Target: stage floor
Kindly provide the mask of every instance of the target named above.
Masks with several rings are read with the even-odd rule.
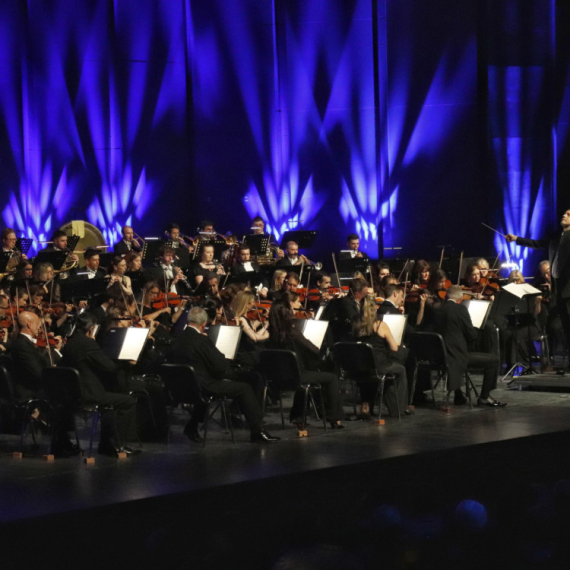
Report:
[[[495,398],[509,402],[504,409],[453,407],[451,414],[439,411],[430,406],[418,408],[413,416],[398,419],[387,418],[385,426],[360,421],[345,422],[346,430],[323,430],[322,423],[312,419],[308,438],[298,438],[289,423],[282,432],[278,413],[269,413],[266,422],[268,431],[284,438],[275,445],[260,445],[248,443],[248,430],[235,429],[236,443],[232,444],[229,436],[213,423],[206,448],[188,441],[181,432],[186,416],[179,415],[173,429],[173,435],[169,448],[162,443],[144,443],[144,453],[124,460],[95,455],[96,465],[85,465],[80,457],[44,461],[39,455],[18,460],[8,456],[15,439],[11,436],[2,435],[4,455],[0,460],[0,523],[179,494],[188,494],[251,482],[393,458],[423,454],[570,430],[570,394],[548,393],[508,390],[503,383],[494,393]]]

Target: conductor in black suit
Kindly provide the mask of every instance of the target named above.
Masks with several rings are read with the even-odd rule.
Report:
[[[262,424],[262,411],[257,401],[252,387],[247,383],[229,380],[231,373],[223,353],[218,350],[210,338],[203,334],[208,320],[207,313],[201,308],[195,307],[188,312],[188,326],[184,332],[176,338],[172,347],[169,360],[181,364],[188,364],[192,366],[202,389],[206,392],[216,395],[223,396],[236,400],[250,425],[252,442],[272,443],[278,440],[263,429]],[[192,417],[183,431],[192,441],[201,441],[198,432],[198,423],[204,421],[205,406],[194,406]]]
[[[561,319],[567,344],[570,349],[570,210],[565,210],[560,223],[563,230],[554,233],[549,237],[539,240],[518,237],[512,234],[505,235],[508,242],[516,241],[517,245],[538,249],[548,249],[552,287],[552,291]]]
[[[462,305],[463,292],[460,286],[452,286],[447,291],[447,301],[443,304],[440,315],[439,331],[443,338],[446,346],[448,369],[448,389],[455,392],[455,404],[465,403],[461,390],[465,373],[469,367],[484,370],[483,383],[477,405],[483,405],[493,407],[502,407],[506,405],[492,398],[490,394],[496,387],[499,370],[499,360],[496,355],[469,351],[469,345],[476,341],[478,334],[472,323],[469,313],[466,307]]]
[[[62,351],[64,355],[59,366],[70,367],[79,371],[81,395],[84,403],[89,404],[100,404],[104,406],[112,406],[114,410],[102,411],[101,438],[98,453],[116,457],[119,450],[131,455],[136,451],[124,445],[127,441],[136,438],[136,401],[132,396],[108,391],[103,382],[109,383],[114,380],[117,369],[115,362],[107,357],[94,339],[94,332],[97,321],[93,314],[86,312],[78,315],[74,333],[68,340]]]
[[[140,252],[142,251],[142,245],[134,237],[134,231],[132,227],[128,226],[124,226],[122,229],[122,233],[123,239],[114,245],[114,251],[115,255],[123,256],[131,251]]]

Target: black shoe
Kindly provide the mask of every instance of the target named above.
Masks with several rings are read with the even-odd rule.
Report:
[[[345,429],[345,426],[339,421],[329,421],[331,429]]]
[[[138,448],[135,449],[125,446],[123,447],[122,447],[120,451],[125,452],[128,456],[133,455],[137,455],[141,453],[142,453],[142,449]]]
[[[481,406],[496,407],[504,407],[508,404],[496,400],[490,397],[486,398],[487,399],[478,398],[477,403],[477,405]]]
[[[251,442],[256,443],[274,443],[280,440],[280,438],[275,436],[271,436],[268,432],[262,429],[261,431],[257,432],[252,432],[251,437]]]
[[[197,425],[191,425],[189,422],[185,427],[183,433],[192,441],[198,443],[202,443],[204,439],[200,436]]]

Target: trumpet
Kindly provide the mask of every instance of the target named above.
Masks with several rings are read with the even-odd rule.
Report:
[[[316,271],[320,271],[322,268],[322,263],[320,262],[314,262],[310,260],[305,256],[303,255],[299,255],[300,259],[304,260],[305,264],[307,265],[314,266],[314,267]]]
[[[132,240],[137,246],[142,248],[146,242],[145,242],[144,238],[143,238],[139,235],[133,230],[133,240]]]

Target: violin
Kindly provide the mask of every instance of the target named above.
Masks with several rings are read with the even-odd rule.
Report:
[[[44,331],[40,330],[37,337],[36,342],[37,346],[42,347],[46,347],[49,342],[49,346],[55,348],[58,344],[58,340],[54,338],[53,333],[48,333],[48,338],[46,343],[46,337]]]
[[[183,300],[194,302],[199,300],[199,297],[194,297],[179,295],[175,293],[169,292],[166,296],[162,291],[153,303],[152,308],[157,310],[166,308],[167,307],[172,307],[179,306]]]
[[[294,310],[294,315],[296,319],[310,319],[314,318],[314,315],[312,311],[298,310]]]

